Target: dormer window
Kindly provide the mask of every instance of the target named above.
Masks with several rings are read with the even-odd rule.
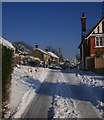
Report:
[[[104,47],[104,37],[100,36],[102,37],[96,37],[95,40],[95,47]]]

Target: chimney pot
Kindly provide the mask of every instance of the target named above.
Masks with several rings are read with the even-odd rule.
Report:
[[[84,12],[83,11],[81,19],[82,29],[82,33],[85,32],[86,32],[86,17]]]
[[[82,16],[83,17],[85,17],[85,13],[83,11]]]
[[[36,42],[35,47],[36,48],[38,48],[38,44]]]
[[[44,50],[47,52],[50,50],[47,48]]]

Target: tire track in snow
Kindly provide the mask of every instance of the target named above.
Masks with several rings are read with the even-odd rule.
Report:
[[[61,97],[65,95],[63,94],[67,94],[66,97],[69,93],[70,95],[70,90],[66,84],[65,78],[66,79],[64,75],[62,74],[64,73],[59,73],[59,78],[56,80],[58,80],[57,82],[59,83],[58,86],[56,93],[57,94],[53,97],[52,101],[52,105],[49,110],[50,110],[51,116],[51,118],[78,118],[78,112],[76,111],[76,107],[74,103],[73,99],[72,99]],[[53,117],[52,115],[53,113]]]

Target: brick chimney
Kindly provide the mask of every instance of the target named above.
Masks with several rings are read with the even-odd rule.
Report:
[[[86,32],[86,17],[84,12],[83,11],[81,19],[82,29],[82,33],[85,32]]]
[[[35,47],[36,48],[38,48],[38,44],[36,42]]]

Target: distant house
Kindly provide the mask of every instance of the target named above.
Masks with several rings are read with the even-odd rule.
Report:
[[[38,44],[36,44],[35,47],[35,49],[29,54],[35,57],[40,59],[44,64],[47,64],[48,62],[49,57],[48,53],[44,51],[38,47]]]
[[[51,59],[54,63],[55,64],[59,64],[59,57],[55,54],[51,52],[48,52],[48,53],[50,56],[50,61]]]
[[[90,31],[87,31],[86,28],[86,17],[84,13],[83,12],[81,20],[82,26],[82,39],[80,44],[78,48],[80,49],[81,65],[81,69],[85,70],[98,71],[104,71],[104,16],[101,17],[101,18]]]
[[[59,58],[55,53],[51,52],[47,49],[46,50],[47,54],[48,52],[49,57],[48,61],[50,61],[49,65],[50,64],[57,64],[55,65],[59,64]]]
[[[43,50],[39,48],[38,44],[36,44],[35,47],[35,49],[29,54],[40,59],[43,63],[48,65],[53,62],[54,64],[58,64],[59,62],[59,57],[53,53],[49,51],[46,49],[46,51]]]

